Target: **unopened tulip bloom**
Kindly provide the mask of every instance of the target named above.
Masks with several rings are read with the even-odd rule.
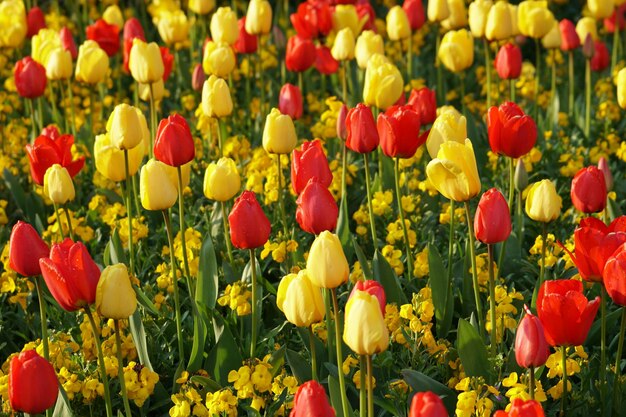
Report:
[[[58,397],[59,383],[52,364],[42,357],[34,349],[22,351],[11,359],[7,384],[8,397],[11,408],[14,410],[34,415],[41,413],[54,406]]]
[[[165,210],[170,208],[175,204],[178,197],[178,192],[176,184],[167,173],[165,164],[152,158],[142,167],[140,177],[140,197],[141,203],[144,209],[153,211],[160,210]]]
[[[409,413],[409,417],[448,417],[448,414],[443,402],[439,396],[430,391],[423,392],[418,392],[413,396]]]
[[[303,109],[303,101],[302,94],[299,88],[293,84],[287,83],[281,89],[279,95],[279,109],[282,114],[289,115],[294,121],[302,117]]]
[[[474,58],[474,47],[473,38],[468,30],[464,29],[456,31],[453,30],[446,33],[442,40],[438,54],[440,60],[447,69],[453,72],[460,72],[465,70],[472,65]]]
[[[48,56],[53,50],[62,46],[59,35],[55,30],[49,29],[41,29],[37,35],[33,36],[31,43],[31,55],[32,59],[45,66],[48,60]]]
[[[39,260],[43,277],[52,295],[62,308],[67,311],[75,311],[94,303],[96,296],[96,290],[100,276],[100,270],[82,242],[74,242],[67,237],[61,244],[53,244],[49,256]]]
[[[346,305],[345,312],[345,322],[350,324],[344,326],[343,341],[356,353],[360,355],[371,355],[385,351],[389,344],[389,335],[379,303],[378,299],[374,296],[364,291],[357,291],[351,295]]]
[[[98,19],[94,24],[87,26],[86,31],[87,39],[95,41],[106,53],[110,57],[116,54],[120,48],[119,34],[120,28],[115,25],[107,23],[104,19]]]
[[[193,71],[191,80],[192,82],[192,87],[194,91],[200,91],[203,89],[204,83],[206,80],[206,75],[205,75],[201,64],[196,64]]]
[[[312,40],[296,34],[288,39],[285,60],[286,67],[289,71],[296,72],[302,72],[307,70],[314,64],[316,56],[315,53],[315,45]]]
[[[138,83],[147,84],[152,84],[162,79],[164,72],[164,65],[159,47],[156,43],[152,42],[148,44],[139,38],[135,38],[130,52],[129,63],[129,69],[132,76]]]
[[[339,4],[335,6],[332,16],[332,22],[333,30],[338,33],[340,31],[345,28],[350,28],[355,38],[360,33],[365,22],[365,20],[360,18],[354,5],[352,4]]]
[[[597,164],[598,169],[602,172],[605,180],[606,190],[610,192],[613,188],[613,178],[608,161],[605,157],[601,157],[598,162],[598,166]]]
[[[355,56],[355,38],[353,32],[348,28],[344,28],[339,32],[335,38],[331,51],[332,55],[335,60],[339,61],[352,60]]]
[[[358,103],[356,107],[349,110],[346,117],[346,144],[347,148],[355,152],[362,153],[369,153],[376,149],[380,141],[379,136],[373,114],[370,108],[362,103]]]
[[[241,184],[241,179],[235,162],[231,158],[221,157],[217,163],[212,163],[207,167],[204,178],[203,192],[206,197],[210,199],[223,202],[231,199],[240,192]]]
[[[263,246],[268,240],[271,232],[271,225],[256,198],[254,192],[246,190],[235,201],[235,203],[228,217],[231,241],[234,246],[240,249],[252,249]]]
[[[477,195],[480,191],[481,185],[472,144],[470,140],[466,139],[464,144],[452,141],[448,141],[441,144],[436,158],[430,161],[426,169],[427,177],[439,192],[446,198],[459,202],[465,202]]]
[[[202,108],[204,115],[209,117],[220,118],[228,116],[233,112],[233,105],[229,87],[225,80],[214,75],[210,75],[208,79],[204,83],[202,91]]]
[[[78,81],[90,84],[95,84],[103,81],[106,74],[109,68],[109,58],[104,50],[101,49],[95,41],[87,40],[80,46],[76,65],[75,76]]]
[[[566,51],[570,51],[578,48],[581,44],[581,42],[574,25],[569,19],[564,19],[559,22],[559,28],[561,36],[561,50]]]
[[[266,118],[262,139],[263,147],[268,153],[275,154],[285,154],[290,153],[296,147],[297,139],[295,128],[292,119],[287,115],[282,114],[277,108],[273,108]]]
[[[483,38],[485,35],[485,29],[487,24],[487,20],[489,12],[493,5],[493,0],[478,0],[471,3],[468,9],[470,30],[472,34],[475,38]]]
[[[9,267],[20,274],[27,277],[41,275],[41,270],[39,264],[39,259],[48,256],[50,251],[48,246],[42,239],[36,230],[29,224],[19,220],[13,227],[11,233],[9,241]]]
[[[548,2],[544,0],[525,0],[520,3],[518,7],[518,21],[519,29],[522,35],[537,39],[543,38],[552,28],[555,24],[555,20],[554,16],[548,7]]]
[[[604,70],[609,67],[610,63],[610,55],[607,47],[605,43],[599,40],[594,42],[594,53],[592,58],[590,62],[591,70],[596,72],[600,72]]]
[[[117,5],[114,4],[107,7],[103,13],[102,17],[105,22],[109,24],[114,25],[121,30],[124,25],[124,18],[120,9]]]
[[[392,106],[383,113],[379,114],[377,122],[377,128],[380,139],[380,145],[384,154],[392,158],[411,158],[417,150],[426,140],[426,135],[420,136],[420,117],[409,104],[404,106]]]
[[[519,47],[511,43],[507,43],[499,49],[494,62],[498,76],[502,79],[516,79],[520,77],[522,66],[522,54]]]
[[[408,103],[419,116],[421,125],[431,124],[437,119],[437,108],[436,95],[435,91],[430,89],[427,87],[423,87],[417,90],[413,89],[409,97]]]
[[[128,318],[134,313],[137,307],[137,301],[135,292],[132,286],[126,265],[121,263],[108,266],[102,271],[96,290],[96,301],[95,299],[96,310],[101,317],[119,320]]]
[[[524,400],[520,398],[514,398],[511,402],[511,406],[508,412],[501,410],[497,411],[492,417],[545,417],[543,409],[540,403],[534,400]]]
[[[623,31],[626,27],[626,2],[618,0],[615,3],[615,10],[610,17],[604,19],[604,26],[607,32],[613,34],[616,29]]]
[[[528,192],[525,205],[525,210],[528,216],[533,220],[545,223],[551,222],[559,217],[562,205],[562,200],[557,192],[554,184],[550,180],[544,179],[532,185]]]
[[[130,150],[150,139],[144,136],[148,134],[147,123],[143,114],[139,109],[124,103],[116,106],[110,116],[107,123],[107,131],[109,132],[111,143],[121,150]]]
[[[587,4],[590,14],[593,18],[597,20],[601,20],[609,17],[614,13],[615,4],[613,0],[587,0]]]
[[[211,74],[225,79],[232,72],[235,67],[236,63],[235,55],[233,49],[228,44],[209,41],[205,45],[202,65],[206,74]]]
[[[53,164],[46,172],[44,176],[43,186],[44,188],[44,194],[55,204],[61,205],[74,199],[75,195],[74,185],[72,179],[67,170],[67,169],[58,164]]]
[[[248,33],[245,29],[245,17],[238,20],[238,33],[239,33],[237,41],[233,45],[233,47],[237,53],[248,54],[253,53],[257,51],[258,43],[257,36]]]
[[[164,96],[165,92],[164,81],[161,79],[156,82],[151,84],[138,84],[139,97],[142,101],[147,102],[151,100],[151,98],[156,102],[161,101]]]
[[[77,58],[78,54],[78,50],[75,43],[72,35],[70,31],[67,27],[63,27],[59,32],[59,37],[63,48],[69,52],[70,52],[71,56],[73,60]]]
[[[201,15],[205,15],[215,8],[215,0],[190,0],[188,3],[188,8],[194,13]],[[219,12],[219,10],[215,13]]]
[[[33,144],[26,144],[25,149],[29,159],[31,176],[34,182],[39,185],[43,185],[43,178],[48,168],[55,164],[59,164],[67,169],[71,177],[75,177],[84,165],[85,160],[84,156],[74,159],[71,150],[74,143],[74,137],[71,135],[59,135],[52,137],[42,134],[36,138]]]
[[[21,97],[33,99],[39,97],[44,94],[47,81],[45,67],[28,56],[16,62],[13,73],[14,74],[15,84],[17,91]]]
[[[323,319],[325,312],[324,304],[320,288],[315,286],[308,277],[308,271],[304,269],[295,274],[290,274],[282,278],[277,291],[277,306],[282,311],[289,322],[299,327],[308,327],[317,322]]]
[[[397,67],[389,62],[382,56],[382,55],[376,54],[371,57],[366,70],[364,87],[363,92],[363,100],[365,104],[377,107],[384,111],[396,103],[403,93],[403,81],[402,76]]]
[[[409,20],[410,26],[412,31],[418,30],[424,25],[426,18],[423,2],[420,0],[405,0],[402,5],[402,7],[406,13]]]
[[[426,143],[427,150],[432,159],[436,158],[442,143],[450,141],[461,143],[465,143],[467,136],[467,120],[462,114],[452,107],[448,107],[442,111],[433,124],[430,130]]]
[[[23,1],[19,0],[8,0],[0,3],[0,25],[3,29],[0,33],[0,46],[8,48],[15,48],[20,46],[26,37],[28,29],[26,13]]]
[[[506,200],[500,191],[493,187],[482,195],[478,205],[474,219],[474,230],[477,239],[483,243],[488,244],[493,244],[503,242],[507,240],[511,232],[511,220],[509,208]]]
[[[584,43],[588,35],[590,35],[594,41],[598,39],[597,24],[593,18],[589,17],[583,17],[577,22],[576,27],[576,32],[579,38],[580,44]]]
[[[603,284],[608,294],[614,303],[621,306],[626,306],[626,251],[624,245],[621,245],[607,261],[603,271]]]
[[[332,18],[330,6],[324,2],[303,2],[298,5],[297,12],[290,15],[290,20],[297,33],[302,36],[310,39],[314,39],[321,35],[326,37],[332,28]]]
[[[619,105],[622,109],[626,109],[626,68],[620,70],[617,76],[617,98]]]
[[[129,62],[130,54],[135,38],[137,38],[145,42],[146,38],[141,24],[138,19],[134,18],[129,18],[124,25],[123,34],[123,68],[125,72],[129,73]]]
[[[362,32],[356,40],[355,55],[359,68],[366,69],[371,56],[376,53],[380,54],[384,54],[384,43],[381,35],[371,31],[367,30]]]
[[[523,368],[536,367],[544,366],[550,354],[549,347],[544,334],[544,328],[539,318],[532,314],[526,305],[524,306],[526,313],[524,317],[520,321],[516,332],[515,345],[515,355],[518,365]]]
[[[447,19],[443,20],[441,23],[442,28],[448,31],[450,30],[454,30],[468,26],[468,14],[464,0],[448,0],[448,6],[450,14]]]
[[[177,114],[162,119],[158,127],[154,144],[154,155],[160,161],[170,166],[177,167],[185,164],[193,160],[195,153],[195,147],[191,131],[184,117]]]
[[[297,206],[296,213],[296,220],[301,229],[309,233],[316,235],[324,231],[332,231],[336,228],[339,210],[336,202],[326,185],[322,184],[317,177],[312,177],[299,195],[296,201]]]
[[[604,210],[606,206],[607,196],[607,192],[604,174],[595,166],[590,166],[581,169],[577,172],[572,181],[571,190],[570,194],[574,207],[578,210],[586,214],[596,213]]]
[[[447,0],[430,0],[427,5],[427,14],[429,22],[440,22],[448,18],[450,13]]]
[[[317,140],[304,142],[300,149],[294,149],[292,153],[291,176],[291,180],[293,188],[296,194],[300,194],[308,184],[309,180],[315,177],[323,186],[327,188],[331,185],[333,176],[329,166],[327,158],[323,150],[321,140]]]
[[[291,412],[290,417],[335,417],[335,411],[330,405],[323,386],[319,382],[312,380],[300,385],[294,397],[294,404]]]
[[[323,231],[315,239],[311,246],[307,260],[307,269],[312,283],[318,287],[331,289],[336,288],[346,282],[348,279],[350,269],[340,241],[337,235],[327,231]]]
[[[176,10],[163,13],[159,16],[157,27],[160,36],[165,43],[169,45],[182,42],[188,39],[189,23],[186,15],[181,9],[176,9]]]
[[[515,159],[519,158],[530,152],[536,142],[537,134],[537,130],[536,125],[531,116],[525,114],[521,108],[516,104],[512,102],[506,102],[498,107],[494,106],[489,109],[487,118],[488,136],[490,145],[493,152],[498,154],[502,154]]]
[[[396,5],[389,10],[386,17],[386,23],[387,33],[390,40],[395,41],[403,40],[411,36],[411,29],[408,17],[404,9],[400,6]]]
[[[211,38],[215,42],[233,45],[237,40],[239,36],[239,32],[236,13],[229,7],[221,7],[211,16],[210,27]]]
[[[38,33],[42,29],[46,27],[45,17],[43,11],[39,7],[35,6],[30,9],[27,14],[27,37],[31,38]]]
[[[110,133],[96,135],[94,146],[94,158],[97,171],[106,178],[115,182],[119,182],[126,179],[125,164],[125,157],[123,151],[112,143]],[[133,175],[137,173],[148,148],[144,142],[144,144],[133,148],[128,151],[129,167],[129,175]]]
[[[45,65],[47,78],[51,80],[64,80],[68,79],[72,76],[73,70],[72,58],[70,52],[61,47],[57,47],[51,51],[48,55],[47,61]]]
[[[272,9],[268,0],[251,0],[247,9],[245,26],[247,33],[254,35],[262,35],[270,33],[272,22]]]
[[[496,2],[490,9],[487,18],[485,29],[485,37],[491,41],[497,40],[498,41],[506,39],[516,34],[514,30],[513,16],[509,7],[510,5],[505,2]]]
[[[386,295],[384,291],[384,287],[377,281],[373,280],[367,280],[363,281],[357,281],[351,292],[351,296],[357,291],[362,291],[366,292],[375,297],[378,301],[380,306],[381,312],[384,316],[386,308]]]
[[[329,75],[333,74],[337,72],[339,68],[339,63],[332,55],[331,49],[324,45],[318,45],[316,48],[316,55],[315,66],[316,70],[322,74]]]
[[[558,23],[556,20],[552,28],[541,40],[542,46],[547,49],[555,49],[560,48],[561,44],[561,34]]]

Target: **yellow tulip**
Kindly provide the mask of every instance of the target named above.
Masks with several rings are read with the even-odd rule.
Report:
[[[441,22],[442,27],[446,30],[455,30],[464,27],[468,25],[468,13],[465,4],[465,0],[448,0],[449,16]]]
[[[189,23],[186,14],[181,10],[177,9],[177,10],[162,13],[158,19],[157,28],[160,36],[165,43],[169,45],[182,42],[188,39]]]
[[[587,4],[590,15],[595,19],[600,20],[610,17],[613,13],[615,8],[614,0],[587,0]]]
[[[337,4],[332,15],[333,31],[337,33],[345,28],[349,28],[353,32],[354,38],[358,36],[367,20],[367,15],[360,19],[354,5],[348,4],[347,5]]]
[[[593,18],[589,17],[583,17],[577,22],[576,27],[576,31],[579,37],[581,44],[584,44],[586,39],[589,34],[594,41],[598,39],[597,22]]]
[[[443,109],[433,124],[429,133],[426,143],[427,150],[431,158],[436,158],[442,143],[451,141],[463,144],[467,136],[467,120],[462,114],[452,107],[448,107]]]
[[[89,84],[95,84],[103,81],[106,74],[109,68],[109,58],[104,50],[100,48],[96,42],[91,40],[86,40],[79,48],[75,74],[76,80]]]
[[[120,29],[122,29],[124,25],[124,18],[120,9],[117,5],[114,4],[107,7],[104,12],[102,16],[103,20],[109,24],[117,26]]]
[[[317,322],[321,321],[324,317],[325,309],[320,288],[314,285],[309,278],[307,270],[303,269],[296,274],[290,274],[282,278],[277,291],[277,306],[285,315],[289,322],[299,327],[308,327]]]
[[[251,0],[248,6],[246,15],[245,28],[246,32],[252,35],[260,35],[267,34],[270,32],[272,24],[272,9],[270,3],[266,0]]]
[[[146,102],[150,101],[150,91],[152,88],[152,95],[155,102],[159,101],[164,97],[165,91],[163,79],[162,78],[157,81],[151,84],[145,84],[141,83],[138,85],[139,91],[139,95],[140,99]]]
[[[178,171],[177,167],[169,166],[171,165],[164,164],[163,167],[171,182],[174,184],[177,191],[179,190],[179,184]],[[179,167],[181,168],[182,185],[183,189],[188,186],[190,182],[191,167],[193,160]]]
[[[32,37],[31,44],[31,58],[45,67],[50,54],[55,50],[59,48],[63,48],[58,32],[47,28],[42,28],[37,34]]]
[[[403,92],[404,84],[402,76],[398,68],[381,55],[375,53],[370,59],[366,69],[363,93],[363,101],[368,105],[377,107],[384,110],[393,105],[399,99]]]
[[[356,353],[360,355],[371,355],[385,351],[389,343],[389,334],[380,306],[378,299],[374,296],[364,291],[357,290],[350,297],[346,305],[345,312],[345,323],[343,335],[343,341]]]
[[[624,68],[619,71],[617,78],[617,96],[619,105],[622,109],[626,109],[626,68]]]
[[[101,175],[110,180],[115,182],[119,182],[126,179],[124,152],[112,144],[110,136],[107,132],[106,134],[96,135],[94,146],[94,156],[96,169]],[[137,173],[147,149],[145,142],[143,146],[136,146],[128,151],[129,163],[129,172],[131,176]]]
[[[212,163],[207,167],[204,178],[203,190],[205,196],[209,199],[222,202],[228,201],[240,192],[241,184],[240,176],[235,162],[231,158],[221,157],[217,163]]]
[[[356,41],[355,54],[358,66],[362,69],[366,69],[368,62],[373,54],[384,54],[384,45],[382,36],[370,30],[366,30],[361,33]]]
[[[315,239],[310,249],[306,267],[310,280],[316,287],[333,289],[348,281],[350,269],[341,244],[337,235],[327,231],[322,231]]]
[[[555,49],[560,48],[561,44],[561,35],[558,23],[555,19],[555,23],[551,30],[542,38],[541,42],[544,48],[549,49]]]
[[[221,78],[226,78],[233,70],[236,64],[235,55],[231,46],[225,43],[210,42],[206,43],[202,64],[205,73],[214,75]]]
[[[488,19],[489,13],[493,5],[493,0],[475,0],[469,6],[469,24],[472,35],[476,38],[483,38],[485,35],[485,31]]]
[[[188,5],[189,10],[197,14],[201,15],[205,15],[215,8],[215,0],[189,0]]]
[[[521,34],[519,27],[518,12],[518,6],[516,5],[508,4],[510,15],[511,27],[510,36],[516,36]]]
[[[134,313],[137,307],[137,301],[135,292],[132,286],[126,265],[120,263],[108,266],[101,272],[101,274],[96,290],[96,301],[95,299],[96,310],[101,317],[112,319],[126,319]]]
[[[562,206],[562,200],[557,192],[554,184],[549,180],[545,179],[531,185],[526,197],[525,210],[527,215],[533,220],[545,223],[551,222],[559,217]]]
[[[116,106],[108,119],[106,129],[110,136],[111,143],[121,150],[129,150],[134,148],[139,145],[143,145],[149,138],[147,123],[144,115],[140,110],[127,104],[123,103]]]
[[[205,115],[209,117],[219,118],[228,116],[232,113],[233,105],[230,93],[229,87],[225,80],[212,75],[210,75],[208,79],[204,82],[202,93],[202,108]]]
[[[446,68],[453,72],[460,72],[465,70],[472,65],[474,58],[474,49],[473,38],[468,30],[462,29],[457,31],[450,31],[445,34],[442,40],[438,54],[439,58]]]
[[[525,0],[519,4],[517,12],[518,23],[519,29],[522,35],[537,39],[544,37],[552,28],[554,25],[555,19],[553,14],[548,8],[548,2],[545,0]]]
[[[72,58],[70,52],[60,47],[59,47],[50,52],[47,58],[47,61],[45,65],[47,78],[51,80],[65,80],[71,77],[73,70]]]
[[[148,84],[157,82],[162,79],[164,72],[164,66],[159,46],[153,42],[149,44],[135,37],[130,51],[129,62],[129,69],[132,76],[138,83]]]
[[[498,2],[490,8],[487,18],[484,35],[489,41],[498,40],[503,40],[508,38],[513,35],[513,28],[512,17],[517,14],[516,11],[512,13],[509,7],[510,5],[505,2]],[[470,21],[470,28],[471,26],[471,19]]]
[[[266,118],[262,139],[263,148],[270,154],[288,154],[297,146],[297,136],[293,122],[290,116],[282,114],[277,108],[273,108]]]
[[[450,141],[442,143],[436,158],[430,161],[426,168],[427,177],[436,189],[446,198],[459,202],[463,202],[467,201],[478,194],[481,188],[481,183],[477,168],[473,147],[470,140],[466,139],[464,144],[456,142]]]
[[[230,7],[220,7],[213,15],[210,22],[210,27],[211,37],[214,42],[221,43],[225,43],[231,45],[237,41],[239,34],[237,15]]]
[[[355,55],[355,38],[353,32],[348,28],[344,28],[338,32],[335,38],[331,52],[332,56],[338,61],[342,61],[349,60],[353,59]]]
[[[58,164],[55,164],[48,168],[44,176],[43,186],[44,188],[44,194],[55,204],[61,205],[75,198],[75,191],[72,179],[67,170],[67,169]]]
[[[441,22],[449,17],[450,13],[447,0],[429,0],[427,7],[427,16],[429,21],[434,22]]]
[[[27,34],[28,28],[25,8],[22,0],[6,0],[0,3],[0,26],[3,30],[0,30],[0,47],[15,48],[21,45],[25,39]]]
[[[395,41],[406,39],[411,36],[411,29],[408,17],[404,9],[401,6],[397,5],[390,9],[386,17],[386,21],[387,33],[390,40]]]
[[[140,197],[142,206],[147,210],[165,210],[172,207],[176,202],[178,195],[177,187],[170,177],[167,173],[165,167],[166,165],[155,159],[151,159],[143,166],[140,176]]]

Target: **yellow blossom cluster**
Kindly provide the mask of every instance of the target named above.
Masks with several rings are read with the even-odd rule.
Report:
[[[251,296],[251,291],[242,283],[238,281],[228,285],[224,291],[223,295],[219,297],[217,301],[220,306],[228,306],[231,310],[236,311],[238,316],[243,316],[251,314],[251,306],[250,302]]]

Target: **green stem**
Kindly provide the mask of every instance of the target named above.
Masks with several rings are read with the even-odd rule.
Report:
[[[496,302],[494,264],[494,247],[491,243],[487,245],[488,251],[488,259],[489,287],[490,309],[490,320],[491,324],[490,343],[491,343],[490,350],[492,362],[494,364],[497,352],[497,334],[496,311]]]
[[[539,108],[540,81],[541,77],[540,68],[541,70],[541,64],[540,43],[539,45],[540,39],[536,37],[535,42],[536,63],[535,72],[535,120],[538,120]]]
[[[616,10],[616,18],[614,27],[613,42],[612,48],[611,73],[612,73],[617,63],[618,57],[618,51],[620,48],[619,39],[620,41],[619,30],[619,20],[617,16],[618,11]],[[616,8],[617,9],[617,5]]]
[[[332,314],[331,299],[331,295],[330,291],[323,291],[325,307],[325,319],[327,334],[327,340],[328,358],[331,363],[335,361],[334,354],[335,356],[335,351],[333,348],[334,333],[334,329],[332,325]]]
[[[396,198],[398,205],[398,210],[403,230],[404,240],[406,253],[407,267],[407,276],[410,281],[412,278],[412,270],[414,266],[413,261],[411,250],[409,237],[407,227],[405,223],[404,215],[401,201],[400,180],[400,170],[399,166],[400,158],[396,156],[395,163],[395,184]]]
[[[550,106],[550,110],[551,115],[550,120],[552,120],[553,127],[554,131],[558,125],[558,115],[554,111],[554,102],[557,91],[556,90],[556,50],[552,50],[551,78]],[[553,132],[556,133],[556,131]]]
[[[134,258],[133,237],[132,214],[131,186],[130,172],[129,165],[129,159],[128,150],[124,149],[125,176],[126,200],[126,205],[128,224],[128,230],[129,236],[128,240],[129,256],[129,263],[130,271],[131,275],[134,274]]]
[[[250,358],[255,358],[256,351],[256,347],[258,331],[258,326],[257,326],[259,311],[257,311],[257,303],[258,299],[257,288],[256,262],[255,253],[255,249],[250,249],[250,262],[251,266],[252,288],[252,330],[250,350]]]
[[[298,86],[300,90],[301,94],[303,98],[306,98],[305,92],[304,90],[303,73],[304,72],[300,71],[296,74],[298,74]]]
[[[336,351],[340,389],[341,394],[343,415],[345,416],[349,416],[348,403],[344,375],[342,369],[343,362],[342,345],[339,314],[340,314],[338,304],[336,292],[336,288],[332,288],[331,291],[335,320],[335,333]]]
[[[99,369],[104,389],[104,394],[106,413],[108,417],[113,417],[112,405],[110,396],[108,379],[104,362],[104,358],[101,345],[100,337],[98,333],[97,327],[89,306],[86,306],[84,309],[90,323],[92,330],[95,342],[98,357],[98,361]]]
[[[226,211],[225,202],[222,201],[220,202],[223,221],[224,233],[229,261],[232,266],[234,263],[232,252],[232,248],[230,239],[229,230],[228,219],[226,215]]]
[[[360,371],[359,376],[360,374],[360,417],[367,417],[367,382],[366,367],[367,369],[366,359],[365,355],[360,355],[360,368],[359,366]]]
[[[440,47],[442,39],[441,38],[439,27],[438,25],[434,25],[434,29],[436,32],[435,62],[437,83],[437,88],[436,97],[438,103],[442,103],[444,99],[443,84],[442,72],[440,60],[438,54]]]
[[[218,153],[218,157],[222,158],[223,154],[223,143],[222,126],[222,122],[220,118],[217,118],[217,122],[218,140],[218,148],[219,146]]]
[[[541,258],[541,262],[539,280],[539,288],[543,284],[545,275],[545,256],[547,245],[547,223],[542,223],[542,241]]]
[[[372,197],[370,181],[369,159],[367,153],[364,153],[363,156],[364,160],[365,174],[366,189],[367,195],[369,216],[372,236],[374,251],[376,252],[378,249],[377,236],[372,201]]]
[[[53,203],[54,211],[55,209],[55,214],[61,237],[62,240],[65,240],[65,234],[63,230],[63,229],[59,212],[58,207],[59,206],[55,203]]]
[[[57,106],[56,101],[56,99],[54,91],[54,84],[53,82],[49,82],[48,84],[50,92],[50,102],[52,106],[52,110],[54,119],[56,124],[60,125],[60,120],[59,122],[60,117]]]
[[[601,400],[601,407],[604,412],[605,399],[606,395],[606,366],[607,362],[606,355],[606,316],[607,294],[604,285],[600,283],[601,291],[601,302],[600,306],[601,310],[601,362],[599,376]],[[605,415],[602,411],[601,415]]]
[[[485,65],[486,74],[487,90],[486,95],[487,109],[491,108],[491,67],[492,67],[490,58],[489,49],[489,44],[487,39],[483,36],[483,41]]]
[[[341,187],[341,194],[342,198],[347,198],[346,180],[347,176],[347,147],[344,141],[340,138],[338,139],[341,141],[342,151],[342,164]]]
[[[91,136],[95,138],[95,117],[94,112],[95,114],[94,105],[95,101],[94,96],[94,92],[93,88],[89,88],[90,108],[90,119],[91,127],[90,125],[91,131]]]
[[[584,130],[585,136],[589,141],[590,129],[591,107],[591,66],[590,64],[591,60],[587,58],[585,69],[585,121]]]
[[[516,224],[517,228],[517,235],[518,245],[522,245],[524,239],[523,232],[523,226],[524,218],[522,214],[523,213],[522,206],[522,191],[518,191],[517,196],[516,202],[517,220]]]
[[[515,84],[516,80],[514,79],[510,79],[509,82],[509,92],[510,100],[511,102],[515,102],[516,96],[516,86]]]
[[[616,403],[618,399],[618,394],[621,390],[620,378],[621,370],[620,366],[621,364],[624,341],[626,329],[626,307],[622,307],[622,314],[620,330],[618,341],[617,355],[615,365],[615,372],[613,384],[613,396],[612,400],[613,408],[614,410],[616,407]]]
[[[257,71],[259,75],[260,87],[260,93],[261,91],[260,100],[260,114],[262,118],[265,113],[265,96],[264,73],[262,63],[263,39],[263,35],[259,34],[258,37],[258,49],[257,47],[258,60],[257,64],[258,66]]]
[[[566,346],[561,346],[562,359],[563,381],[563,391],[561,399],[561,408],[560,415],[563,417],[565,416],[565,409],[567,401],[567,391],[568,393],[567,384],[567,368],[566,370],[567,362],[567,350]]]
[[[371,354],[366,356],[367,368],[367,372],[368,404],[368,417],[374,417],[373,394],[373,379],[372,362],[372,358]]]
[[[472,270],[472,275],[476,308],[478,319],[480,334],[484,334],[483,315],[482,307],[480,299],[480,293],[476,263],[475,246],[475,241],[472,217],[471,218],[469,202],[465,201],[464,203],[468,228],[469,246]]]
[[[42,340],[44,357],[47,361],[50,361],[49,352],[49,341],[47,327],[47,321],[46,306],[45,301],[43,295],[43,288],[44,284],[43,279],[41,275],[35,277],[34,281],[36,288],[38,298],[40,315],[41,329]]]
[[[61,97],[61,106],[62,110],[66,102],[64,89],[63,85],[62,80],[58,80],[58,85]],[[63,110],[61,114],[61,116],[64,122],[64,131],[67,133],[69,129],[68,122],[68,120],[66,116],[65,110]]]
[[[285,238],[289,237],[288,236],[288,229],[287,220],[284,203],[283,192],[282,172],[281,155],[277,153],[277,164],[278,186],[278,200],[281,217],[283,228],[283,233]]]
[[[70,104],[71,118],[71,123],[72,133],[75,137],[76,135],[76,130],[75,113],[73,95],[71,80],[71,78],[67,78],[67,87],[69,100]]]
[[[149,152],[149,158],[153,158],[154,154],[153,153],[154,143],[156,132],[156,107],[154,98],[153,83],[149,83],[149,91],[150,113],[150,127],[151,131],[150,134],[151,136]]]
[[[120,384],[123,401],[126,417],[131,417],[132,414],[128,398],[128,395],[125,382],[124,375],[123,361],[121,349],[121,340],[119,324],[119,320],[115,319],[114,321],[115,331],[116,348],[117,352],[118,368],[118,377]]]
[[[574,101],[575,93],[574,95],[575,90],[574,75],[574,53],[572,49],[568,53],[568,74],[569,78],[568,83],[568,110],[571,118],[574,114]]]
[[[509,158],[509,189],[508,204],[511,216],[513,212],[515,185],[515,180],[514,182],[515,174],[515,158]]]
[[[348,106],[347,89],[347,81],[348,61],[343,59],[342,64],[342,93],[343,101],[346,106]]]
[[[195,295],[194,290],[191,284],[191,276],[189,267],[186,243],[186,231],[184,215],[183,192],[183,188],[182,171],[180,166],[177,167],[178,183],[178,192],[179,196],[178,200],[179,204],[179,218],[181,238],[181,242],[183,254],[183,262],[184,268],[187,284],[189,288],[189,293],[193,301],[195,299]]]
[[[462,73],[459,73],[460,82],[461,96],[461,102],[462,114],[467,117],[467,111],[465,103],[465,74],[461,72]]]
[[[412,66],[412,62],[413,58],[412,53],[413,46],[412,37],[413,34],[411,33],[408,38],[408,46],[406,58],[407,60],[407,80],[410,85],[410,83],[413,75]]]
[[[39,131],[42,131],[44,126],[44,116],[42,104],[43,99],[44,98],[40,97],[35,100],[37,100],[38,116],[39,127]]]
[[[29,110],[31,122],[31,142],[34,142],[38,135],[37,130],[37,123],[35,117],[35,110],[33,102],[33,99],[27,99],[27,103],[29,103]]]
[[[308,327],[309,332],[310,351],[311,357],[311,364],[312,376],[313,380],[318,381],[317,368],[317,364],[315,347],[315,343],[314,334],[311,326]],[[339,371],[342,372],[341,368]]]
[[[71,218],[69,214],[69,211],[65,205],[63,208],[66,218],[67,223],[68,221],[68,229],[70,238],[74,241],[76,241],[75,238],[71,222]]]
[[[534,366],[531,365],[528,369],[529,377],[529,391],[530,399],[533,400],[535,399],[535,373]]]

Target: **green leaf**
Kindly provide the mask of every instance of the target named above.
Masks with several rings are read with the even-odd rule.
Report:
[[[127,264],[126,258],[121,240],[117,229],[114,229],[113,233],[112,233],[108,243],[109,249],[109,255],[111,264],[115,264],[122,263]]]
[[[129,322],[132,336],[141,364],[149,369],[153,372],[153,368],[150,362],[147,347],[147,343],[145,330],[143,324],[139,310],[137,309],[129,318]]]
[[[287,363],[291,369],[293,374],[297,379],[299,384],[302,384],[307,381],[311,380],[311,368],[309,364],[303,356],[293,350],[287,349],[285,352],[285,357]]]
[[[285,361],[285,352],[286,348],[283,344],[278,350],[274,351],[270,357],[269,362],[272,366],[271,373],[274,378],[278,373],[282,371]]]
[[[348,416],[344,416],[343,411],[341,398],[342,398],[339,382],[337,377],[333,375],[328,375],[328,384],[331,403],[336,413],[336,417],[349,417],[353,415],[353,409],[348,401]]]
[[[208,377],[198,375],[194,375],[189,379],[194,383],[203,386],[207,392],[214,392],[219,390],[222,388],[220,384]]]
[[[55,407],[52,416],[55,417],[73,417],[73,415],[66,392],[61,384],[59,384],[59,390]]]
[[[353,247],[362,270],[364,275],[366,279],[371,280],[373,279],[373,275],[367,259],[362,249],[358,244],[353,235],[351,238]]]
[[[339,215],[337,223],[337,234],[342,245],[344,251],[347,258],[350,259],[352,254],[352,245],[350,245],[351,237],[349,226],[349,217],[347,203],[347,193],[344,193],[341,199],[339,210]]]
[[[378,250],[374,254],[372,265],[374,279],[375,279],[381,283],[385,291],[388,302],[395,303],[399,305],[408,303],[406,297],[400,285],[398,278],[386,259],[382,256]]]
[[[228,374],[230,370],[237,369],[241,366],[243,359],[236,342],[228,326],[224,326],[218,342],[208,355],[207,362],[205,369],[212,375],[213,375],[218,383],[223,386],[228,384]]]
[[[465,371],[468,376],[483,377],[488,381],[490,380],[490,366],[487,354],[487,349],[477,330],[470,323],[463,319],[459,319],[458,332],[457,347],[460,359]]]
[[[433,391],[432,392],[440,396],[450,416],[454,415],[456,408],[457,396],[455,392],[446,386],[420,372],[409,369],[405,369],[400,372],[406,382],[415,392]]]
[[[428,257],[430,285],[432,292],[432,298],[435,311],[437,336],[440,338],[445,338],[450,329],[452,318],[453,301],[452,296],[452,290],[447,271],[444,267],[440,254],[435,245],[428,243]]]

